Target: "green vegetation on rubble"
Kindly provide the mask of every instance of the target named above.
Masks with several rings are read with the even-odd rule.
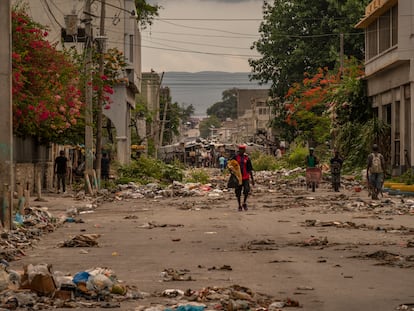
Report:
[[[118,177],[117,183],[121,184],[131,182],[137,182],[141,184],[147,184],[147,183],[160,181],[162,183],[170,183],[174,181],[182,181],[184,176],[183,170],[180,166],[172,164],[165,164],[164,162],[150,158],[145,156],[141,156],[138,160],[133,160],[130,164],[119,167],[118,172],[119,179]]]
[[[404,183],[408,185],[413,185],[414,183],[414,174],[412,170],[409,170],[407,171],[401,175],[397,177],[392,178],[390,181],[402,183]]]
[[[253,165],[255,171],[263,171],[267,170],[272,171],[277,170],[283,167],[281,161],[279,161],[272,155],[267,154],[257,151],[253,151],[251,155],[251,158]]]
[[[204,169],[192,169],[188,171],[186,179],[187,182],[198,183],[205,184],[209,183],[210,177],[209,173]]]

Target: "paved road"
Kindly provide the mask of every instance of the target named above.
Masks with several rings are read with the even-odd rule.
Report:
[[[401,200],[397,198],[386,199],[381,202],[372,202],[364,192],[357,193],[344,190],[338,194],[322,186],[314,194],[301,188],[291,190],[282,190],[258,185],[250,200],[248,212],[237,212],[233,193],[224,193],[217,196],[179,197],[152,199],[126,199],[102,203],[94,212],[78,215],[85,223],[67,223],[54,232],[44,236],[35,249],[27,251],[27,256],[11,265],[18,270],[25,264],[50,263],[56,270],[72,274],[95,267],[107,267],[113,269],[120,279],[144,292],[159,293],[166,289],[198,290],[208,286],[226,287],[236,284],[250,288],[254,292],[271,295],[275,301],[289,298],[299,302],[303,311],[363,310],[390,311],[404,303],[413,303],[414,262],[403,261],[404,256],[414,255],[413,248],[406,247],[408,241],[413,240],[413,214],[406,213],[400,207]],[[58,243],[83,233],[102,234],[98,241],[100,247],[82,248],[57,248]],[[85,206],[84,202],[50,195],[45,204],[54,215],[62,215],[67,208]],[[168,268],[175,270],[185,270],[192,280],[163,282],[162,272]],[[138,306],[149,305],[153,299],[122,303],[122,310],[138,310]],[[399,260],[384,260],[388,253],[399,254]],[[367,258],[369,254],[377,254],[376,258]],[[402,225],[409,229],[400,231]]]

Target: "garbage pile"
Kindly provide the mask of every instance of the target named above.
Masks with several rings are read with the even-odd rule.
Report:
[[[111,269],[99,267],[79,272],[72,276],[58,271],[53,271],[52,266],[47,264],[30,265],[24,266],[23,271],[16,271],[9,269],[7,262],[3,261],[0,271],[0,309],[13,310],[37,310],[53,308],[78,308],[82,307],[93,308],[119,308],[121,301],[142,299],[156,297],[163,305],[140,306],[140,310],[157,311],[203,311],[204,309],[233,311],[242,310],[269,310],[276,311],[284,307],[300,307],[299,302],[289,298],[281,299],[275,299],[271,296],[255,292],[246,287],[235,285],[227,287],[209,287],[198,290],[188,289],[184,291],[177,289],[167,289],[161,292],[151,294],[138,291],[134,287],[128,286],[118,279],[115,273]]]
[[[189,289],[185,291],[174,289],[164,290],[159,296],[163,297],[174,298],[173,305],[167,309],[161,306],[157,307],[153,307],[153,311],[175,310],[176,311],[201,311],[205,309],[210,310],[225,310],[229,311],[246,310],[263,310],[276,311],[286,307],[301,307],[300,303],[289,298],[277,299],[265,294],[255,292],[249,288],[238,285],[234,285],[227,287],[207,287],[200,290],[195,290]]]
[[[7,232],[2,232],[0,236],[0,244],[1,248],[0,253],[0,257],[7,261],[12,261],[24,256],[24,249],[31,247],[34,241],[39,240],[41,236],[45,233],[54,231],[59,226],[63,223],[64,219],[54,217],[49,213],[47,208],[26,207],[24,211],[24,215],[16,214],[14,221],[15,229]]]
[[[129,299],[142,299],[149,294],[139,292],[125,285],[122,281],[118,280],[114,272],[109,269],[100,267],[79,272],[72,276],[53,270],[51,265],[44,264],[34,265],[30,264],[24,267],[24,271],[16,271],[10,270],[6,262],[0,270],[0,308],[11,310],[25,310],[30,309],[38,310],[50,308],[61,308],[68,307],[72,308],[83,307],[93,308],[98,307],[109,308],[120,307],[120,302]]]
[[[170,197],[212,196],[213,197],[220,197],[229,192],[227,186],[228,174],[223,174],[218,170],[209,170],[210,179],[208,184],[194,183],[193,182],[183,183],[176,181],[166,187],[160,184],[155,182],[144,185],[132,182],[124,185],[119,185],[118,190],[115,194],[115,200],[134,199],[145,198],[158,199]],[[299,167],[291,170],[283,169],[276,171],[261,171],[255,172],[255,183],[254,192],[258,193],[282,191],[289,192],[306,191],[305,169]],[[344,176],[342,179],[342,187],[351,190],[357,187],[362,190],[363,186],[352,176]],[[330,187],[330,174],[325,174],[321,182],[320,187]]]
[[[182,183],[175,181],[170,185],[163,188],[160,184],[156,183],[151,183],[146,185],[142,185],[131,182],[127,184],[123,185],[119,185],[119,191],[115,195],[115,200],[132,199],[145,198],[158,199],[168,197],[179,197],[202,196],[207,195],[210,193],[221,193],[221,190],[213,187],[212,184],[190,183]],[[224,184],[224,178],[223,180],[223,186]]]

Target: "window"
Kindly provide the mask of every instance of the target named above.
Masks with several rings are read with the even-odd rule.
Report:
[[[392,15],[391,13],[392,21],[391,19],[392,26],[391,31],[392,29],[392,46],[393,46],[397,45],[398,41],[398,6],[394,6],[392,9]]]
[[[379,27],[379,53],[381,53],[388,49],[391,45],[391,34],[390,30],[391,26],[390,22],[391,18],[390,11],[386,12],[386,13],[379,17],[378,21]]]
[[[130,53],[129,58],[130,63],[133,63],[134,61],[134,37],[135,36],[131,35],[129,37],[129,49],[130,47],[129,55]]]
[[[377,22],[373,22],[367,29],[367,35],[366,33],[367,40],[367,44],[366,42],[367,48],[367,59],[370,59],[377,55],[378,47],[378,32],[377,28],[378,28]]]
[[[366,56],[367,60],[368,60],[398,44],[398,5],[395,5],[367,27],[366,32],[366,47],[367,51]]]

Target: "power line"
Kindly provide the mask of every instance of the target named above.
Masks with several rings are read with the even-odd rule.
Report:
[[[250,50],[250,48],[240,48],[232,46],[227,46],[217,45],[202,43],[198,43],[186,41],[181,41],[165,39],[161,38],[157,38],[151,37],[151,39],[155,39],[155,40],[171,42],[187,44],[202,46],[214,47],[223,48],[239,49],[244,50]],[[151,41],[149,40],[144,40],[149,42]]]
[[[205,52],[201,51],[189,50],[174,48],[162,48],[144,45],[134,44],[134,46],[147,48],[152,49],[170,51],[184,53],[202,54],[206,55],[221,56],[226,56],[243,58],[245,57],[249,58],[253,58],[260,57],[260,55],[255,55],[237,54],[223,53]],[[109,41],[106,42],[114,43],[118,43],[119,42],[107,40]]]
[[[203,30],[214,31],[223,33],[227,33],[237,35],[245,35],[245,34],[228,31],[223,30],[219,29],[210,28],[191,26],[187,26],[174,23],[170,22],[164,21],[164,23],[170,24],[175,26],[190,29],[194,29]],[[255,36],[252,34],[247,34],[250,36]]]
[[[239,36],[222,36],[218,35],[198,34],[194,34],[171,32],[158,31],[154,33],[161,34],[168,34],[182,36],[203,37],[220,38],[224,38],[243,39],[258,38],[259,36],[259,34],[252,36],[254,35],[246,35],[238,37]],[[144,32],[148,32],[147,31],[146,29]],[[149,32],[154,32],[152,31],[148,31]]]
[[[235,18],[192,18],[154,18],[154,20],[167,21],[227,21],[231,22],[236,21],[261,21],[264,19],[255,19]]]
[[[261,56],[257,55],[237,54],[226,53],[223,53],[209,52],[193,50],[189,49],[185,49],[178,47],[160,43],[154,42],[154,44],[158,45],[162,45],[161,47],[146,45],[141,44],[137,43],[134,44],[135,47],[142,47],[152,49],[171,51],[177,52],[188,53],[201,54],[210,55],[223,56],[227,56],[241,58],[257,58]],[[108,40],[109,43],[118,44],[119,42]],[[171,41],[173,40],[169,40],[167,41]],[[174,41],[172,42],[176,42],[178,41]],[[198,44],[193,44],[196,45]]]
[[[131,16],[135,16],[136,14],[134,10],[130,11],[125,9],[125,8],[111,4],[112,3],[105,2],[106,6],[109,6],[120,10],[131,14]],[[102,3],[102,1],[100,0],[95,0],[97,1]]]

